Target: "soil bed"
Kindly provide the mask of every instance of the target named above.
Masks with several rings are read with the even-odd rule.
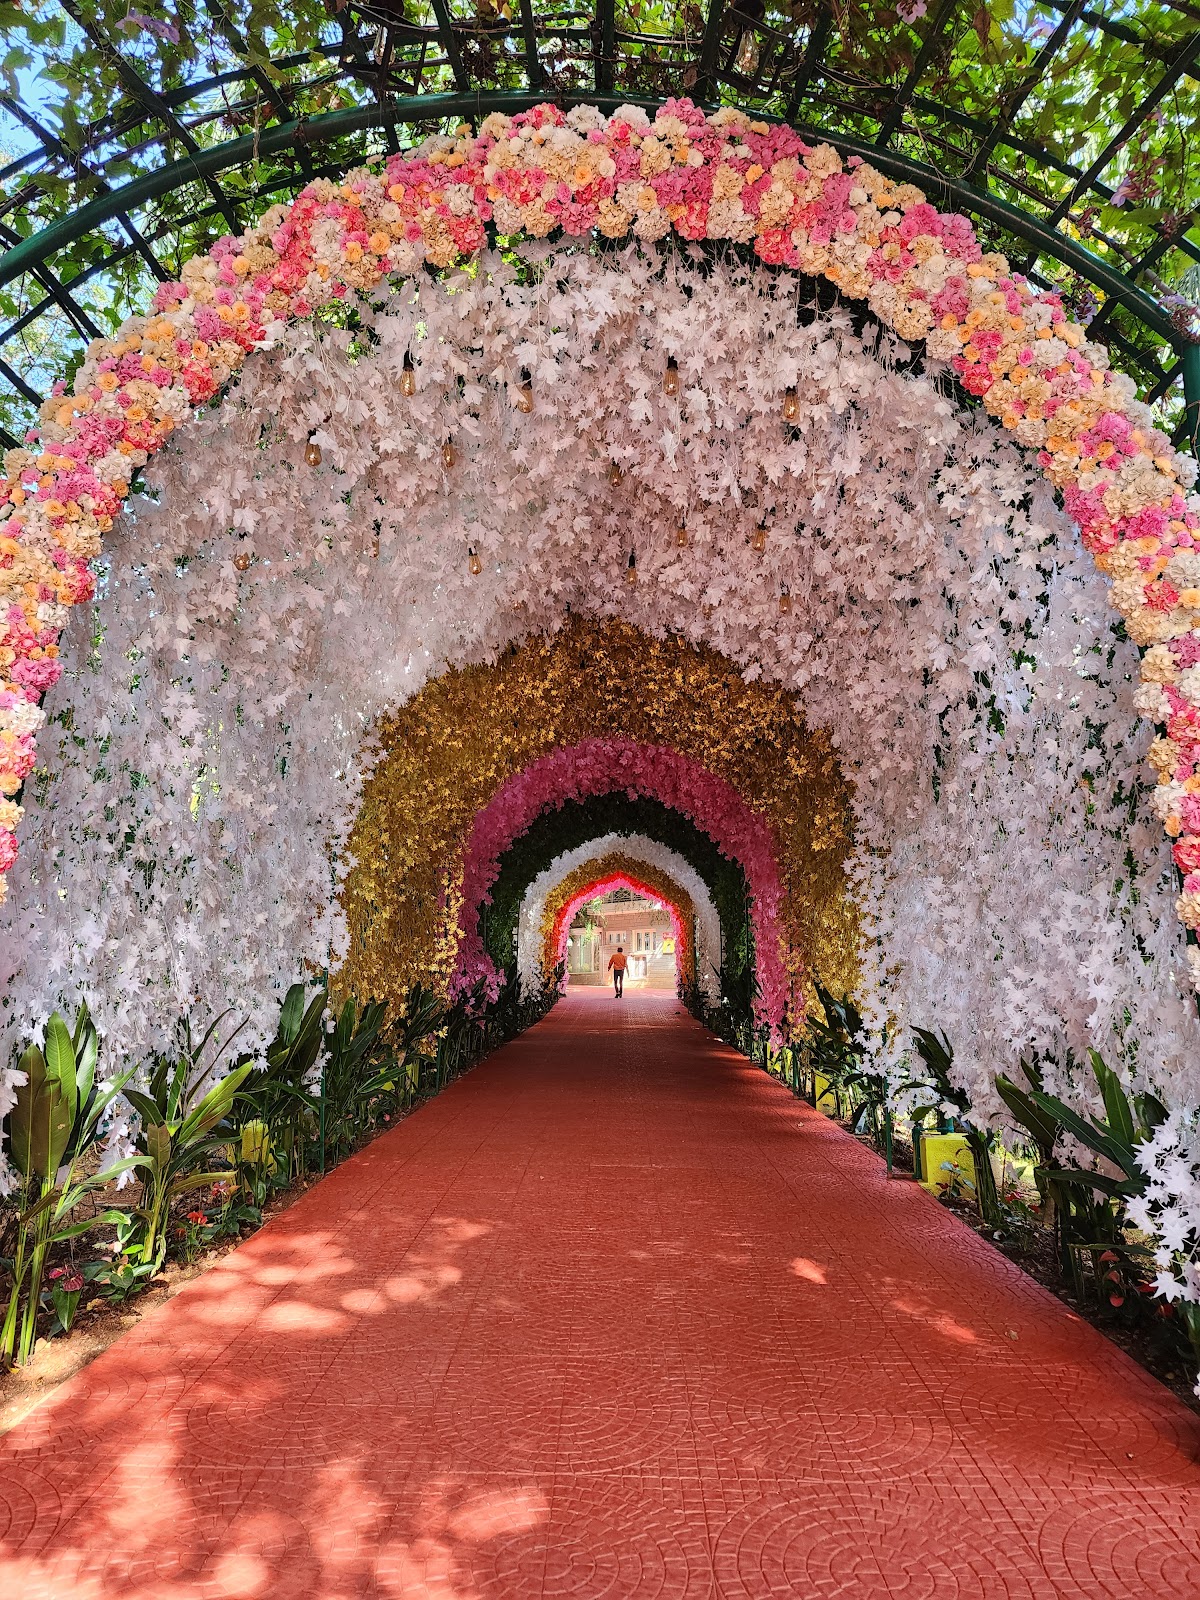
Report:
[[[52,1338],[39,1337],[30,1363],[0,1373],[0,1436],[15,1426],[58,1386],[86,1366],[140,1320],[179,1293],[181,1289],[211,1269],[241,1242],[240,1238],[230,1238],[208,1247],[192,1262],[169,1261],[147,1289],[123,1303],[112,1303],[97,1293],[80,1306],[71,1333]],[[263,1210],[263,1223],[287,1208],[318,1179],[308,1177],[272,1197]],[[106,1253],[113,1231],[111,1226],[77,1240],[76,1252],[79,1259]],[[137,1188],[126,1189],[116,1204],[136,1204]],[[249,1237],[257,1228],[243,1228],[242,1238]]]

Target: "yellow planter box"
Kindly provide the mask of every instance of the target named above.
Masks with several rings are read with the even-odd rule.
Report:
[[[836,1115],[837,1109],[836,1098],[830,1086],[830,1080],[824,1075],[818,1072],[814,1072],[814,1087],[816,1108],[827,1114]]]
[[[922,1132],[921,1137],[921,1184],[931,1193],[935,1194],[951,1185],[951,1173],[942,1169],[945,1165],[957,1164],[963,1179],[975,1187],[975,1169],[973,1157],[965,1136],[959,1133],[942,1134]]]

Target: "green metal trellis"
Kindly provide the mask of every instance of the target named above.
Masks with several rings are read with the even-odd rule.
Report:
[[[1183,434],[1193,437],[1200,412],[1200,359],[1184,328],[1162,303],[1164,281],[1200,256],[1191,185],[1161,220],[1113,204],[1121,170],[1144,139],[1200,114],[1200,14],[1188,0],[1135,0],[1111,17],[1079,0],[1032,0],[1022,19],[1040,24],[999,66],[988,67],[978,11],[940,0],[913,26],[840,0],[668,0],[651,15],[637,1],[495,0],[351,0],[331,19],[310,0],[280,19],[266,50],[245,0],[197,0],[192,24],[211,31],[207,76],[176,56],[158,70],[145,40],[116,34],[101,0],[47,0],[60,6],[90,50],[77,72],[109,70],[118,90],[80,126],[55,125],[51,109],[0,95],[0,146],[25,145],[0,174],[0,384],[29,402],[55,377],[37,357],[36,335],[50,317],[80,342],[147,299],[154,280],[176,276],[180,255],[206,246],[213,226],[243,228],[269,200],[288,197],[313,176],[399,147],[401,137],[497,110],[515,112],[543,100],[655,106],[671,92],[788,122],[925,190],[937,204],[962,211],[1011,253],[1035,280],[1104,301],[1092,326],[1152,402],[1183,388]],[[1043,137],[1044,111],[1059,74],[1099,73],[1093,38],[1124,54],[1120,97],[1081,146]],[[863,17],[885,46],[864,67]]]

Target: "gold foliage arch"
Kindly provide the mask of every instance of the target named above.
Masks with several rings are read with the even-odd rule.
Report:
[[[445,990],[455,968],[465,852],[473,820],[508,779],[559,748],[614,735],[672,749],[726,781],[769,826],[784,894],[780,920],[789,975],[799,984],[815,974],[837,992],[852,990],[857,976],[857,920],[842,868],[852,841],[849,790],[825,730],[808,728],[798,697],[775,684],[745,681],[735,664],[719,652],[672,635],[655,638],[622,621],[575,618],[553,635],[530,637],[508,648],[494,663],[449,670],[380,722],[376,735],[380,754],[364,793],[349,845],[352,864],[342,889],[350,942],[337,987],[398,1005],[418,978]]]
[[[644,886],[673,908],[679,920],[680,946],[676,953],[677,974],[684,984],[690,984],[695,978],[695,907],[690,895],[669,873],[658,867],[618,851],[612,851],[580,864],[566,874],[546,895],[540,928],[542,973],[547,980],[552,976],[559,957],[555,944],[555,931],[560,916],[577,896],[594,885],[599,886],[622,877]]]

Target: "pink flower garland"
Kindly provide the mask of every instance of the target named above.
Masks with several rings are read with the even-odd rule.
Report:
[[[779,909],[783,894],[769,827],[727,783],[690,758],[668,748],[621,738],[597,738],[560,748],[510,777],[476,815],[464,854],[459,952],[452,993],[466,993],[482,978],[498,993],[499,976],[484,948],[479,930],[479,908],[488,902],[502,856],[544,810],[595,795],[620,792],[652,798],[692,819],[727,857],[741,864],[750,893],[762,1016],[775,1030],[782,1021],[790,994],[779,929]]]
[[[550,937],[551,967],[565,961],[570,928],[578,911],[591,900],[618,889],[625,889],[644,897],[663,904],[668,912],[677,949],[682,955],[687,939],[678,910],[672,903],[663,899],[661,890],[640,880],[631,874],[623,871],[602,875],[574,894],[560,909],[555,917]]]
[[[33,765],[39,695],[59,677],[58,640],[70,607],[94,593],[90,566],[138,468],[286,322],[390,277],[464,261],[484,246],[488,222],[504,234],[706,239],[751,244],[762,261],[826,278],[852,299],[865,299],[884,324],[948,363],[985,408],[1031,450],[1080,526],[1134,642],[1145,649],[1140,709],[1161,726],[1150,756],[1159,778],[1157,808],[1186,878],[1178,908],[1187,927],[1200,928],[1200,501],[1184,492],[1194,477],[1099,347],[1068,319],[1057,296],[1040,294],[998,254],[984,254],[967,217],[940,214],[913,185],[895,183],[867,165],[728,107],[709,116],[686,100],[667,100],[652,121],[638,108],[623,107],[607,119],[594,107],[541,106],[511,118],[498,113],[367,169],[309,183],[290,206],[273,206],[254,229],[185,264],[182,281],[158,287],[150,316],[129,319],[115,338],[94,341],[69,393],[58,384],[25,448],[7,452],[0,490],[0,873],[13,861],[20,808],[10,800]]]

